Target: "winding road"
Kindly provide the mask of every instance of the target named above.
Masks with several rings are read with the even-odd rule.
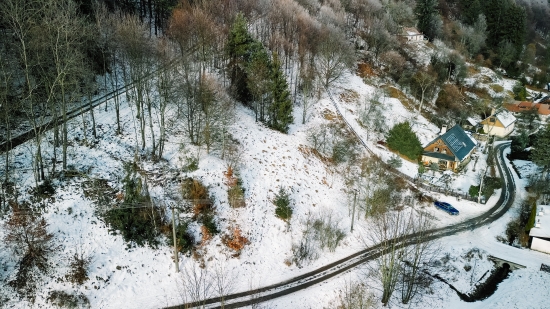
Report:
[[[225,296],[223,308],[227,309],[247,306],[281,297],[315,285],[341,274],[360,265],[373,260],[385,253],[382,247],[378,244],[327,265],[304,274],[279,283],[248,291],[232,294]],[[488,224],[498,219],[509,210],[514,201],[516,185],[510,171],[507,167],[504,160],[504,150],[510,146],[509,142],[500,144],[495,147],[496,162],[499,172],[503,176],[504,185],[499,199],[495,205],[485,213],[457,224],[428,231],[425,240],[433,240],[456,234],[461,232],[478,228]],[[189,308],[200,305],[209,308],[222,308],[219,296],[203,300],[198,304],[189,303],[168,307],[166,309]],[[406,246],[412,243],[416,235],[412,234],[402,238],[400,246]]]

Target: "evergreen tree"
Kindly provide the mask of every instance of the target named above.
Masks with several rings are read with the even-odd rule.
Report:
[[[244,16],[239,13],[231,27],[226,47],[226,52],[229,58],[228,70],[231,83],[230,91],[234,98],[240,102],[247,103],[251,100],[251,95],[247,85],[247,76],[245,68],[248,61],[250,45],[254,42],[247,29],[247,22]]]
[[[431,42],[437,37],[442,25],[441,24],[441,19],[438,12],[437,8],[438,2],[437,0],[418,0],[415,7],[414,12],[416,14],[418,23],[417,25],[418,29],[426,35]]]
[[[540,167],[542,167],[544,172],[547,172],[550,168],[550,124],[545,129],[539,132],[536,137],[533,147],[531,151],[531,160]]]
[[[508,0],[488,0],[483,2],[483,11],[487,21],[487,29],[488,33],[487,40],[487,44],[490,49],[496,50],[503,47],[505,42],[509,42],[514,49],[511,59],[507,53],[506,59],[500,59],[501,56],[499,51],[499,57],[500,61],[505,67],[514,63],[518,60],[524,45],[526,29],[526,13],[525,9],[519,6],[512,1]]]
[[[469,25],[473,25],[477,21],[478,17],[481,12],[481,6],[479,0],[460,0],[460,4],[462,19],[463,22]]]
[[[397,124],[389,131],[387,139],[387,144],[390,149],[397,151],[402,154],[406,156],[410,159],[415,160],[423,153],[423,149],[417,136],[411,129],[409,122],[404,122]]]
[[[247,65],[246,71],[247,75],[247,86],[253,98],[253,102],[252,107],[255,113],[256,121],[265,122],[267,118],[268,106],[270,105],[271,67],[272,67],[271,60],[266,50],[260,42],[251,43],[250,59]]]
[[[273,62],[271,76],[271,93],[273,101],[269,107],[270,118],[268,124],[272,128],[285,133],[288,133],[288,127],[293,121],[292,111],[293,109],[287,82],[285,77],[282,71],[280,62],[276,53],[273,53]]]

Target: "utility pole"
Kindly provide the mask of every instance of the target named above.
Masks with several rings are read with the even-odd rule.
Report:
[[[354,191],[354,196],[353,209],[352,216],[351,227],[351,231],[349,232],[353,232],[354,221],[355,215],[356,199],[357,190],[355,188]]]
[[[176,233],[175,216],[174,211],[174,207],[172,204],[171,208],[172,212],[172,219],[173,231],[174,251],[174,257],[176,273],[179,273],[179,263],[177,245]]]

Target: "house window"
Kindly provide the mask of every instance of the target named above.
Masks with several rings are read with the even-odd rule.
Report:
[[[434,150],[434,152],[439,152],[439,147],[435,147]]]
[[[489,120],[489,122],[494,123],[496,122],[496,118],[495,117],[491,117]]]
[[[444,154],[448,153],[447,152],[446,149],[442,149],[441,153],[442,152]]]

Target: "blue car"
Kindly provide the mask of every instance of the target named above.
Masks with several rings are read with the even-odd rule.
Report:
[[[459,213],[459,211],[450,204],[445,202],[435,201],[434,203],[436,208],[440,209],[450,214],[451,215],[458,215]]]

